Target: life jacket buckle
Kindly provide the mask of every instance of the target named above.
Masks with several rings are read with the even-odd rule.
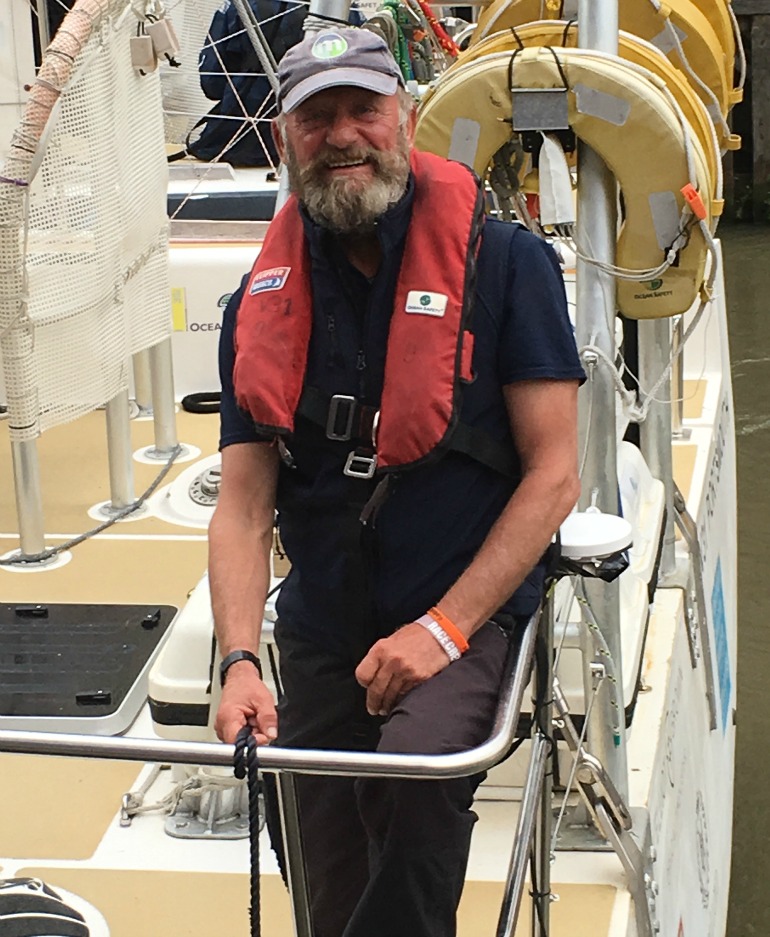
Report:
[[[331,440],[338,441],[349,441],[352,436],[353,425],[357,409],[357,399],[353,396],[337,394],[331,397],[329,407],[326,425],[326,437]]]
[[[355,450],[348,454],[343,471],[346,476],[363,479],[370,479],[374,476],[377,463],[377,458],[376,453],[369,455],[363,454]]]

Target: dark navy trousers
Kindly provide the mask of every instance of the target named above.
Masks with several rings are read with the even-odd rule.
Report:
[[[314,937],[455,937],[456,912],[463,889],[472,829],[477,818],[472,809],[473,795],[483,775],[457,779],[425,780],[297,776],[297,788],[311,899]],[[354,679],[355,656],[326,650],[276,625],[283,693],[279,706],[279,746],[327,749],[436,754],[466,750],[483,742],[490,734],[510,639],[495,623],[489,621],[474,634],[463,657],[408,694],[387,719],[369,716],[365,707],[365,692]],[[283,854],[273,779],[268,777],[266,783],[268,823],[282,869]]]

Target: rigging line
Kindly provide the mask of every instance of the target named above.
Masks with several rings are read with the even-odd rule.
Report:
[[[250,121],[251,117],[232,79],[231,74],[225,65],[216,43],[211,40],[210,23],[206,31],[206,37],[210,45],[214,52],[222,72],[238,104],[245,119]],[[276,77],[274,71],[272,77],[267,72],[266,64],[261,55],[259,50],[254,45],[254,49],[265,72],[265,77],[267,77],[273,93],[277,91]],[[257,27],[262,38],[262,42],[267,45],[261,30],[259,23],[257,23]],[[273,16],[266,19],[265,22],[277,18]],[[254,44],[253,38],[249,36],[253,46]],[[247,28],[244,29],[239,35],[243,32],[248,32]],[[265,150],[265,154],[268,155],[263,144],[263,150]],[[292,11],[283,11],[287,13]],[[270,53],[271,58],[272,60],[272,53]],[[270,163],[272,166],[272,159]]]
[[[277,75],[277,62],[248,0],[231,0],[235,7],[242,21],[246,20],[245,24],[249,40],[264,70],[273,92],[278,96],[279,86]]]
[[[207,168],[194,183],[190,191],[184,198],[171,216],[170,220],[176,219],[182,209],[187,203],[200,189],[215,165],[219,163],[224,153],[249,132],[253,130],[256,133],[256,119],[249,114],[215,43],[211,41],[210,29],[207,29],[206,35],[218,61],[224,76],[241,110],[243,122],[216,157],[208,162]],[[273,171],[277,169],[260,136],[256,134]],[[262,105],[266,106],[270,96],[269,94]],[[242,120],[235,115],[229,115],[235,119]]]
[[[27,0],[27,4],[33,15],[40,19],[40,11],[35,0]],[[66,4],[63,0],[54,0],[55,4],[68,12],[71,12],[71,7]]]
[[[605,638],[599,626],[585,591],[585,583],[580,579],[577,586],[581,594],[576,595],[582,610],[581,618],[585,623],[594,642],[594,647],[598,646],[597,654],[604,659],[603,665],[608,678],[610,697],[610,704],[615,714],[615,723],[612,727],[616,745],[621,737],[621,719],[620,715],[622,708],[619,698],[618,687],[618,676],[615,663]]]
[[[649,395],[643,390],[639,376],[631,369],[622,354],[619,353],[618,356],[622,362],[624,371],[627,372],[632,381],[636,384],[639,394],[645,397]],[[654,402],[664,404],[686,402],[695,398],[698,394],[697,389],[690,394],[672,398],[668,400],[656,397],[654,398]],[[707,368],[706,359],[707,336],[704,330],[701,360],[701,369],[695,382],[697,385],[703,377]],[[709,306],[704,324],[708,321],[713,311],[711,306]],[[680,346],[682,350],[679,354],[683,355],[683,351],[685,340],[683,335],[682,341]],[[672,355],[669,368],[676,357]],[[673,338],[670,348],[674,348]]]
[[[643,400],[639,408],[640,422],[646,419],[649,409],[653,402],[666,403],[671,401],[660,401],[656,399],[655,395],[665,382],[675,361],[682,353],[686,342],[699,323],[709,303],[704,300],[700,304],[698,309],[684,334],[680,343],[673,351],[667,363],[658,379],[646,395],[640,385],[640,390],[643,395]]]
[[[555,852],[557,839],[567,806],[567,802],[573,786],[578,766],[578,759],[583,747],[591,714],[601,686],[606,677],[602,677],[593,689],[587,708],[582,728],[578,741],[577,751],[572,754],[573,761],[560,810],[554,825],[550,847],[551,853]]]
[[[589,391],[588,408],[585,421],[586,431],[583,449],[579,469],[579,477],[581,480],[586,466],[589,449],[589,444],[592,428],[592,422],[595,384],[594,381],[595,362],[589,363],[589,372],[588,376],[589,386]],[[587,349],[581,349],[581,354]]]
[[[747,72],[747,60],[737,16],[730,2],[727,7],[733,30],[736,49],[740,64],[738,89],[743,90],[745,83]]]
[[[0,559],[0,566],[22,566],[50,559],[100,533],[137,511],[156,490],[169,472],[175,461],[182,451],[182,447],[177,444],[161,470],[148,487],[136,501],[117,512],[114,516],[96,527],[77,536],[66,542],[50,548],[32,556],[24,555],[14,557],[7,559]]]
[[[560,660],[560,657],[566,640],[567,626],[569,623],[569,613],[576,596],[576,587],[574,581],[574,577],[569,577],[571,592],[565,605],[566,609],[566,620],[562,632],[554,657],[553,670],[557,671]],[[555,603],[555,591],[552,599]]]
[[[206,168],[199,178],[195,180],[190,192],[187,193],[169,218],[170,221],[176,220],[179,214],[186,205],[197,193],[215,166],[222,162],[222,157],[227,150],[238,142],[250,132],[253,128],[250,123],[242,122],[239,127],[228,141],[220,153],[211,160],[206,163]],[[228,165],[225,160],[224,165]]]
[[[260,26],[264,26],[297,10],[304,7],[309,9],[310,4],[309,0],[294,0],[294,5],[286,9],[257,20]],[[204,45],[203,48],[212,48],[233,38],[247,34],[246,27],[236,30],[215,41],[212,40]],[[183,0],[178,1],[183,3]],[[289,3],[289,0],[284,1]]]
[[[666,17],[666,28],[669,32],[672,40],[676,47],[677,51],[686,71],[694,82],[698,85],[710,100],[718,115],[716,119],[710,111],[713,123],[719,122],[728,138],[732,132],[721,111],[721,106],[716,96],[712,90],[698,75],[692,67],[683,49],[680,38],[669,17]]]

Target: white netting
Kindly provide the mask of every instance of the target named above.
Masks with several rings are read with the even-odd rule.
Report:
[[[129,0],[78,0],[48,49],[6,163],[0,171],[0,345],[5,376],[11,438],[20,442],[96,408],[127,388],[130,355],[163,340],[170,332],[166,204],[167,170],[160,89],[157,72],[142,78],[130,66],[130,38],[136,34],[137,22]]]
[[[172,15],[176,34],[180,43],[179,67],[171,67],[165,62],[161,64],[161,83],[166,126],[167,142],[183,144],[189,131],[201,116],[207,113],[216,104],[204,95],[201,89],[198,69],[200,52],[207,40],[208,29],[215,11],[222,6],[222,0],[177,0],[167,4],[168,12]]]

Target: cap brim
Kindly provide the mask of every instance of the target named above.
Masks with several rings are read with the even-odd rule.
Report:
[[[281,103],[281,111],[285,114],[290,113],[311,96],[318,92],[332,87],[347,86],[358,87],[388,96],[394,95],[399,84],[398,78],[364,69],[334,67],[325,72],[317,73],[298,83],[284,98]]]

